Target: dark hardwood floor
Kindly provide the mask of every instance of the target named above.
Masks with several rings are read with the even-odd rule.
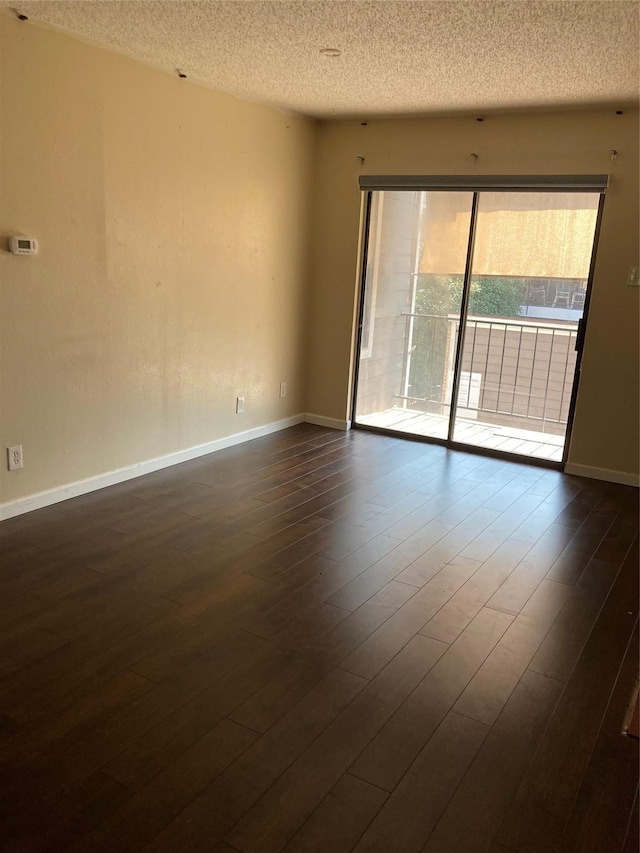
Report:
[[[632,853],[638,846],[638,741],[622,734],[638,673],[638,490],[364,432],[342,433],[305,425],[1,523],[0,729],[2,740],[0,845],[4,851],[279,853],[474,853]]]

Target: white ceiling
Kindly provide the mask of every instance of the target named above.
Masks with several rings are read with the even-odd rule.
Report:
[[[422,2],[350,0],[281,0],[135,0],[0,0],[1,4],[29,16],[29,20],[62,29],[170,71],[183,68],[189,79],[236,95],[316,117],[444,114],[530,108],[557,108],[599,104],[625,105],[639,98],[639,3],[624,0],[540,2],[536,0],[426,0]],[[343,51],[339,58],[326,58],[318,51],[328,47]]]

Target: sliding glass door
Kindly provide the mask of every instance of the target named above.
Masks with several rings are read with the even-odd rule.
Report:
[[[448,436],[452,402],[455,337],[453,333],[459,323],[473,193],[390,192],[372,193],[360,351],[356,411],[356,423],[444,439]]]
[[[602,192],[569,189],[405,189],[396,187],[369,191],[369,195],[353,420],[356,425],[560,462],[564,457],[578,362],[579,333],[587,300],[587,288]]]

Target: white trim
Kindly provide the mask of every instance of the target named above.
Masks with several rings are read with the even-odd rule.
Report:
[[[303,413],[284,419],[218,439],[205,444],[189,448],[79,481],[74,482],[12,501],[0,504],[0,520],[6,519],[123,482],[248,441],[261,437],[304,422],[307,418]]]
[[[568,474],[632,486],[640,487],[640,475],[626,472],[595,467],[573,463],[566,463],[564,471]]]
[[[305,422],[329,428],[343,431],[347,431],[351,429],[351,420],[341,420],[327,417],[311,413],[306,413],[304,417]]]
[[[344,431],[351,430],[351,421],[336,419],[310,413],[297,415],[231,435],[204,444],[189,448],[79,481],[74,482],[12,501],[0,503],[0,521],[135,478],[282,430],[304,422]],[[633,486],[640,486],[640,475],[572,463],[567,463],[564,473]]]

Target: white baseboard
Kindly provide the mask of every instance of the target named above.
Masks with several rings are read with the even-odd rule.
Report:
[[[79,481],[74,482],[12,501],[0,503],[0,521],[123,482],[233,446],[306,422],[344,431],[350,429],[351,423],[318,415],[301,413],[278,421],[227,436],[202,445],[189,448]]]
[[[297,415],[231,435],[213,441],[79,481],[74,482],[12,501],[0,503],[0,521],[132,479],[285,429],[304,422],[344,431],[351,429],[351,421],[336,419],[310,413]],[[565,473],[627,485],[640,487],[640,476],[635,474],[572,463],[565,465]]]
[[[241,432],[197,446],[169,454],[79,481],[74,482],[12,501],[0,504],[0,521],[129,480],[245,442],[267,435],[306,421],[305,414],[300,414]]]
[[[606,469],[573,463],[566,463],[564,471],[568,474],[632,486],[640,487],[640,475],[619,471]]]
[[[327,417],[311,413],[306,413],[304,417],[305,422],[333,429],[344,431],[348,431],[351,427],[351,420],[341,420]]]

